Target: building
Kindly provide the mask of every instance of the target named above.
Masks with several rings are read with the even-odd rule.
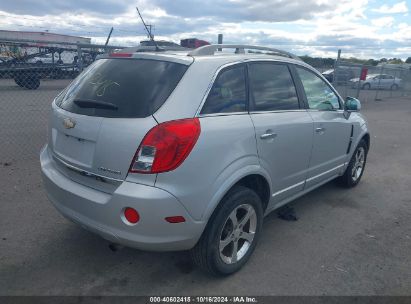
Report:
[[[45,43],[54,42],[72,43],[91,44],[91,38],[80,37],[46,32],[38,32],[18,31],[0,30],[0,42],[9,40],[7,39],[18,40],[34,40],[39,42],[44,41]],[[35,46],[42,46],[40,42]]]

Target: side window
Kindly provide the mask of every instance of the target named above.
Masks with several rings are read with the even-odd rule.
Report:
[[[254,63],[249,65],[249,80],[253,106],[252,110],[257,111],[263,111],[286,110],[299,109],[299,105],[295,87],[289,70],[287,66],[282,64],[264,63]]]
[[[246,111],[246,96],[245,73],[245,67],[242,65],[222,71],[214,83],[205,102],[200,114],[223,113],[242,112]]]
[[[340,109],[339,99],[327,83],[325,83],[322,79],[312,72],[300,67],[296,67],[299,76],[302,82],[306,95],[308,103],[310,109],[323,110],[331,110]]]

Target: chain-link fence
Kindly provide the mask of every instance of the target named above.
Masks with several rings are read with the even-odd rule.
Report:
[[[322,73],[336,88],[344,98],[348,96],[359,98],[362,102],[373,101],[378,101],[393,97],[400,97],[411,96],[411,66],[407,65],[395,65],[383,64],[376,66],[371,66],[351,63],[347,61],[339,60],[336,63],[334,68]]]
[[[60,92],[86,67],[94,61],[99,54],[112,51],[120,47],[86,44],[78,44],[55,42],[49,43],[42,41],[0,41],[0,136],[1,140],[0,153],[0,163],[7,163],[17,159],[34,158],[38,156],[40,148],[46,141],[47,118],[51,103],[54,98]]]

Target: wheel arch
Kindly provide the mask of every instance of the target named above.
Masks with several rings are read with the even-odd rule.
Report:
[[[369,150],[370,146],[370,135],[368,132],[364,134],[361,138],[359,142],[362,140],[364,140],[366,142],[367,146],[367,150]]]
[[[252,190],[259,196],[262,203],[263,210],[265,211],[268,205],[271,195],[270,186],[266,178],[259,174],[251,174],[246,176],[241,179],[230,188],[229,191],[236,186],[239,185],[243,186]]]
[[[370,134],[367,132],[369,131],[363,131],[357,138],[355,142],[354,141],[350,152],[348,155],[347,161],[347,165],[357,147],[362,140],[363,140],[366,142],[367,146],[367,151],[369,151],[370,145]]]
[[[235,174],[226,180],[226,182],[220,187],[220,191],[214,195],[209,205],[204,212],[202,218],[208,222],[214,212],[220,204],[225,196],[229,193],[231,189],[238,185],[240,185],[249,188],[254,191],[260,198],[263,204],[263,211],[267,208],[272,193],[271,188],[271,180],[268,173],[262,168],[258,166],[248,166],[241,169]]]

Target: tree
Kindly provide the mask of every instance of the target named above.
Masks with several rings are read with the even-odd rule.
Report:
[[[379,62],[378,61],[373,59],[370,59],[365,62],[366,65],[377,66]]]
[[[404,62],[399,58],[391,58],[393,59],[389,59],[388,62],[388,63],[393,64],[400,64]]]
[[[407,63],[411,64],[411,57],[408,57],[405,62],[406,63]]]

